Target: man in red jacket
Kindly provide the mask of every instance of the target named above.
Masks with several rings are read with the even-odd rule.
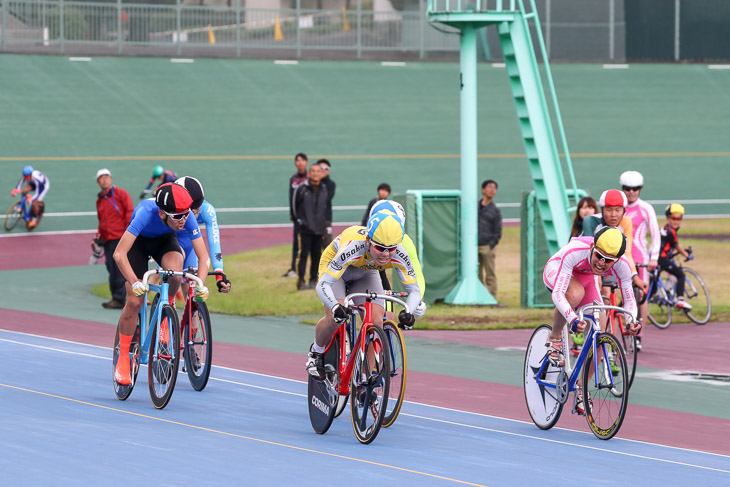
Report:
[[[128,192],[114,185],[110,171],[106,169],[101,169],[97,172],[96,180],[101,189],[96,203],[99,222],[98,231],[92,243],[92,248],[103,245],[107,269],[109,274],[109,284],[112,300],[102,303],[103,307],[109,309],[123,309],[126,297],[125,278],[120,271],[115,261],[112,257],[119,241],[130,223],[134,207],[132,200]]]

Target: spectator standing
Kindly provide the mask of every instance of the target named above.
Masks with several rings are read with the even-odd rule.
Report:
[[[321,166],[322,174],[321,184],[327,188],[328,196],[327,203],[326,232],[323,238],[322,246],[323,250],[333,240],[332,225],[333,218],[332,205],[332,201],[335,194],[336,184],[329,176],[331,165],[327,159],[321,159],[316,163]]]
[[[117,263],[112,257],[119,241],[130,223],[134,207],[131,197],[127,191],[114,185],[110,170],[105,168],[99,170],[96,175],[96,180],[101,190],[98,194],[96,204],[99,223],[97,233],[94,239],[95,244],[103,244],[107,270],[109,275],[109,286],[111,294],[111,300],[101,304],[106,309],[123,309],[127,292],[125,286],[126,279],[118,267]]]
[[[484,181],[482,185],[482,198],[479,203],[478,214],[478,234],[479,276],[481,281],[487,288],[492,295],[496,297],[497,291],[497,282],[495,270],[495,259],[496,255],[495,248],[502,236],[502,217],[501,212],[493,201],[497,193],[498,187],[496,181],[490,179]]]
[[[579,236],[582,234],[583,222],[587,216],[599,213],[599,209],[595,200],[589,196],[585,196],[580,199],[577,205],[577,209],[572,228],[571,234],[571,238]]]
[[[289,270],[284,273],[282,277],[297,277],[296,266],[296,261],[299,249],[298,244],[298,231],[297,226],[293,212],[292,205],[294,192],[307,178],[307,169],[308,159],[305,153],[299,153],[295,156],[294,163],[297,171],[294,175],[290,177],[289,186],[289,196],[288,198],[290,210],[290,219],[293,223],[293,233],[292,256],[291,264]]]
[[[292,210],[298,230],[299,248],[299,253],[297,261],[298,280],[297,290],[313,289],[317,283],[319,262],[322,252],[322,240],[326,232],[327,202],[328,198],[327,187],[321,183],[322,173],[320,164],[312,164],[309,169],[308,178],[305,182],[298,186],[294,192],[292,203]],[[311,255],[311,262],[310,266],[309,285],[305,281],[306,265],[307,259]]]
[[[378,196],[370,200],[365,213],[363,217],[361,222],[361,226],[366,226],[369,219],[372,208],[377,201],[386,200],[389,196],[391,192],[391,186],[387,183],[382,183],[377,187]]]

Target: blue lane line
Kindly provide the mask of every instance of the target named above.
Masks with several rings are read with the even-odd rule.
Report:
[[[115,398],[111,384],[111,350],[46,338],[0,331],[0,358],[14,367],[2,367],[0,393],[2,436],[0,452],[7,461],[10,486],[13,479],[27,483],[46,483],[59,478],[96,480],[110,477],[110,457],[132,459],[137,470],[153,469],[176,454],[184,465],[195,459],[195,479],[208,479],[211,485],[240,481],[243,475],[262,480],[261,484],[296,483],[300,485],[321,485],[321,474],[365,475],[367,479],[395,480],[420,485],[452,485],[459,481],[482,485],[564,485],[565,479],[546,472],[571,472],[570,478],[597,478],[598,472],[610,472],[610,480],[631,485],[718,485],[730,483],[730,457],[617,439],[602,443],[590,434],[558,429],[542,432],[532,424],[407,402],[395,426],[382,431],[373,444],[364,447],[355,440],[347,409],[325,436],[312,433],[306,409],[306,383],[218,367],[214,367],[210,384],[203,393],[193,391],[182,374],[168,408],[157,412],[148,397],[145,368],[130,398],[123,403]],[[185,469],[171,469],[166,480],[177,484],[188,480]],[[8,387],[12,386],[59,396],[52,397]],[[80,461],[78,450],[88,451],[88,459]],[[52,467],[49,471],[39,467],[38,461]]]

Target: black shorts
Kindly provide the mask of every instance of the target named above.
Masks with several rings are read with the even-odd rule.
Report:
[[[150,256],[161,266],[162,256],[169,252],[177,252],[184,255],[182,250],[178,242],[176,232],[172,232],[156,237],[148,237],[138,236],[127,254],[129,262],[135,274],[139,279],[143,278],[144,274],[148,269],[148,263]]]

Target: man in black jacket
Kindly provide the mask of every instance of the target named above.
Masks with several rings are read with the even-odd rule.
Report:
[[[496,181],[490,179],[483,182],[482,187],[483,198],[479,201],[478,216],[478,237],[479,277],[482,282],[487,288],[492,296],[496,297],[497,289],[497,282],[495,270],[495,259],[496,255],[495,248],[502,236],[502,218],[501,213],[493,201],[497,193],[498,186]]]
[[[316,162],[320,167],[322,171],[322,175],[321,184],[327,188],[328,195],[326,223],[326,232],[322,240],[322,249],[326,248],[333,239],[332,228],[333,215],[332,210],[332,201],[335,194],[336,183],[329,177],[329,173],[331,165],[327,159],[321,159]]]
[[[296,261],[299,249],[298,246],[298,231],[292,208],[293,195],[296,188],[304,182],[307,178],[307,170],[308,159],[305,153],[298,153],[295,157],[294,164],[298,171],[294,175],[290,177],[288,198],[290,210],[290,219],[293,223],[293,236],[292,255],[291,268],[281,277],[296,277],[297,275],[295,271],[296,265]]]
[[[321,182],[322,172],[319,164],[312,164],[309,169],[308,178],[305,182],[298,186],[294,192],[292,200],[292,212],[298,232],[298,241],[299,253],[297,261],[297,266],[299,281],[297,286],[298,290],[314,288],[318,278],[318,268],[322,250],[322,239],[327,229],[326,223],[328,194],[327,189]],[[309,284],[305,284],[306,260],[311,253],[311,259]]]

